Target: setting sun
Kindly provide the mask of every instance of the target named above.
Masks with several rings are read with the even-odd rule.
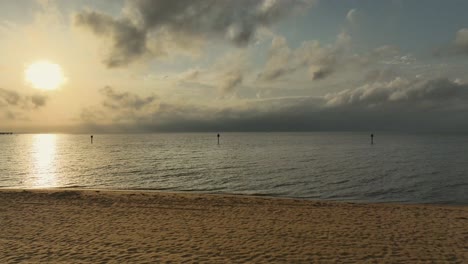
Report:
[[[58,88],[65,83],[66,79],[60,66],[60,65],[46,61],[38,61],[31,64],[26,68],[25,73],[25,77],[27,82],[32,85],[32,87],[39,89],[48,90],[53,90]]]

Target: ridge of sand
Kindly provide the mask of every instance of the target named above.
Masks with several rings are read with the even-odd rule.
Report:
[[[333,263],[468,263],[468,208],[464,206],[411,205],[393,204],[364,204],[221,195],[128,191],[124,192],[81,190],[0,190],[0,263],[147,263],[164,262],[181,263]]]

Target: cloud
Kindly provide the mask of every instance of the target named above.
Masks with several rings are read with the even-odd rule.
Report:
[[[457,52],[463,54],[468,55],[468,28],[462,28],[457,32],[456,37],[454,43],[455,48]]]
[[[272,40],[271,46],[268,53],[268,58],[263,71],[260,75],[259,78],[265,81],[273,81],[280,78],[285,75],[294,72],[298,66],[291,60],[294,60],[293,55],[291,50],[288,46],[285,38],[281,36],[275,36]]]
[[[350,9],[347,14],[346,16],[346,20],[353,25],[356,25],[358,21],[358,13],[357,9]]]
[[[6,89],[0,88],[0,107],[14,107],[18,108],[22,110],[27,110],[36,109],[45,106],[48,99],[45,95],[41,95],[37,94],[33,95],[24,95],[20,94],[15,91],[8,90]]]
[[[87,119],[83,118],[84,124],[93,124],[95,129],[101,126],[100,130],[105,132],[128,131],[150,132],[155,131],[306,131],[351,130],[364,131],[387,130],[416,131],[468,131],[465,118],[468,113],[468,84],[443,78],[431,79],[407,79],[398,77],[393,80],[369,83],[363,86],[325,95],[321,97],[307,97],[281,98],[262,100],[247,100],[239,101],[235,104],[217,106],[198,103],[167,101],[146,108],[137,115],[132,112],[120,110],[119,118],[113,119],[111,123],[91,122],[91,118],[99,118],[99,114],[89,113]],[[117,111],[106,107],[107,112]],[[95,120],[109,120],[104,118]]]
[[[265,66],[258,76],[260,81],[269,82],[276,81],[302,70],[307,70],[310,74],[310,79],[315,80],[322,80],[351,65],[354,66],[365,63],[369,61],[375,61],[375,54],[355,55],[349,54],[351,37],[345,32],[338,34],[334,43],[327,45],[323,45],[317,41],[304,41],[301,46],[294,50],[290,49],[284,37],[280,36],[275,36],[272,41]]]
[[[22,99],[22,98],[17,92],[4,89],[0,88],[0,106],[17,106]]]
[[[6,111],[4,115],[4,117],[8,120],[14,120],[16,119],[16,115],[14,113],[10,111]]]
[[[330,68],[320,68],[317,70],[313,70],[312,73],[312,80],[319,80],[324,79],[333,73],[333,70]]]
[[[204,90],[198,94],[207,93],[213,95],[214,90],[217,94],[214,98],[220,99],[237,98],[237,93],[241,87],[242,88],[245,81],[248,81],[250,65],[249,64],[249,56],[247,50],[240,50],[233,52],[227,52],[224,56],[220,57],[212,64],[205,68],[197,68],[189,69],[177,75],[176,80],[177,81],[176,85],[180,88],[184,87],[189,88],[194,92],[194,87]]]
[[[154,96],[142,97],[132,93],[126,92],[117,92],[113,87],[107,86],[99,90],[99,91],[105,98],[103,102],[104,107],[116,110],[122,109],[139,110],[144,108],[154,103],[157,97]]]
[[[454,39],[451,43],[439,47],[434,49],[433,54],[433,55],[437,57],[444,56],[465,55],[468,55],[468,28],[462,28],[456,32]]]
[[[107,117],[105,113],[102,110],[94,108],[83,108],[78,119],[80,121],[86,123],[104,122]]]
[[[31,95],[27,95],[21,94],[15,91],[0,88],[0,108],[3,112],[2,118],[11,121],[28,120],[28,115],[29,113],[45,106],[49,98],[44,95],[37,94]]]
[[[157,42],[159,37],[163,34],[169,34],[172,40],[177,42],[182,39],[186,42],[182,45],[190,45],[186,38],[201,39],[210,38],[226,40],[234,45],[242,47],[247,45],[251,42],[259,28],[269,26],[286,16],[297,11],[306,9],[314,4],[315,0],[239,0],[235,1],[223,0],[137,0],[128,1],[121,18],[114,18],[108,15],[94,11],[83,11],[75,16],[75,25],[90,29],[94,34],[111,40],[111,50],[104,62],[109,68],[125,66],[149,53],[148,48],[149,40],[153,39]]]
[[[355,89],[349,89],[336,93],[327,94],[325,97],[326,105],[333,108],[344,108],[358,110],[372,110],[376,109],[385,110],[391,110],[397,112],[406,110],[409,111],[434,110],[461,109],[460,108],[468,109],[465,104],[468,102],[468,84],[460,83],[444,78],[425,80],[418,79],[410,80],[400,78],[396,78],[387,82],[378,82],[367,84]]]
[[[221,91],[223,95],[229,94],[233,93],[236,87],[242,84],[243,79],[243,75],[242,72],[238,71],[234,71],[227,73],[224,77],[224,78],[223,82],[221,86]]]
[[[33,103],[34,108],[36,108],[40,107],[45,106],[47,99],[47,97],[40,95],[34,95],[30,97],[31,101],[32,105]]]
[[[115,19],[110,16],[93,11],[83,11],[83,12],[75,16],[75,24],[79,26],[84,26],[90,29],[94,34],[111,39],[112,45],[110,52],[106,57],[103,62],[107,67],[111,68],[124,66],[148,53],[148,50],[146,46],[147,34],[144,30],[137,27],[129,19]]]
[[[411,54],[406,54],[408,55],[396,55],[393,57],[386,60],[382,61],[383,64],[402,65],[408,65],[413,64],[417,61],[416,60]]]
[[[118,124],[135,122],[139,120],[147,118],[151,113],[158,109],[159,105],[159,102],[156,95],[143,96],[130,92],[121,92],[110,86],[106,86],[98,90],[102,97],[101,105],[90,106],[83,108],[77,119],[78,121],[93,125],[100,124],[104,125],[107,124]]]
[[[335,43],[327,46],[321,46],[318,41],[306,42],[294,52],[300,66],[308,67],[312,80],[321,80],[331,75],[339,69],[345,59],[345,53],[349,46],[350,36],[344,32],[338,35]]]
[[[187,82],[191,81],[195,81],[199,79],[202,74],[202,71],[198,69],[191,69],[187,71],[182,73],[179,79],[182,81]]]
[[[384,82],[386,82],[394,79],[398,77],[398,75],[395,69],[391,68],[379,68],[377,69],[372,69],[367,72],[364,77],[364,79],[365,83]]]
[[[263,69],[258,75],[258,80],[265,82],[272,82],[281,80],[297,72],[306,70],[309,74],[310,79],[316,81],[324,80],[336,74],[352,71],[357,69],[361,70],[382,65],[410,65],[416,61],[412,54],[402,55],[397,47],[389,45],[380,46],[368,52],[360,54],[351,52],[351,37],[345,30],[337,35],[335,42],[327,45],[323,45],[318,41],[311,40],[303,42],[298,48],[294,49],[289,48],[285,38],[281,36],[274,36],[269,50],[267,60]]]

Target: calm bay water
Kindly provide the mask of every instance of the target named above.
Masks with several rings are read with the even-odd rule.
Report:
[[[139,189],[265,195],[302,198],[382,202],[438,203],[468,204],[468,136],[452,135],[420,135],[376,134],[375,145],[370,145],[370,135],[362,133],[225,133],[221,135],[221,145],[216,144],[216,134],[210,133],[95,135],[94,144],[90,143],[89,135],[44,134],[4,135],[0,137],[0,188],[68,188]]]

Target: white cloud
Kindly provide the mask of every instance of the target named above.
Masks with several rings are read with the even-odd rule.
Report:
[[[353,25],[356,25],[358,22],[358,13],[357,9],[350,9],[347,14],[346,17],[347,21]]]
[[[457,51],[461,53],[468,54],[468,28],[462,28],[457,32],[454,44]]]
[[[405,79],[398,77],[390,81],[369,83],[355,89],[349,89],[336,93],[330,93],[325,96],[326,105],[333,108],[342,107],[354,109],[381,109],[386,110],[401,111],[405,110],[410,111],[429,109],[443,110],[462,107],[466,109],[466,103],[468,100],[468,84],[450,80],[445,78],[433,79],[423,79],[419,78],[413,79]]]
[[[411,55],[400,55],[399,51],[395,46],[385,45],[377,48],[366,53],[360,54],[352,53],[351,48],[352,37],[344,31],[337,35],[335,42],[328,45],[323,45],[317,41],[305,41],[297,48],[293,50],[289,47],[285,38],[281,36],[275,36],[272,40],[267,60],[263,69],[259,75],[259,79],[264,82],[271,82],[280,80],[297,72],[304,70],[308,71],[309,78],[316,81],[326,79],[331,76],[340,73],[350,71],[355,71],[381,63],[384,64],[399,64],[403,63],[408,64],[415,60]]]

